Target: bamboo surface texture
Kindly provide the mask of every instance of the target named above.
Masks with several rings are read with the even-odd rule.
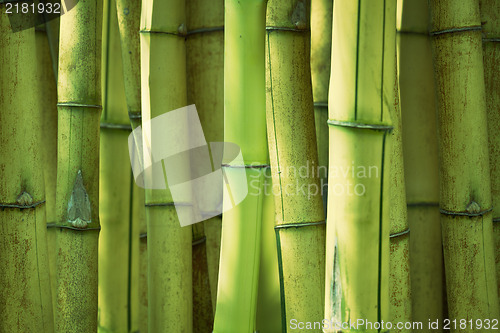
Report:
[[[323,320],[324,287],[325,223],[318,168],[318,163],[311,81],[310,62],[310,26],[309,21],[310,1],[299,0],[297,1],[268,1],[266,24],[266,101],[269,148],[273,183],[276,188],[275,192],[276,234],[282,303],[283,332],[287,331],[289,320],[294,319],[300,322]],[[299,170],[308,170],[304,173]]]
[[[56,219],[54,227],[57,227],[57,291],[56,332],[93,332],[97,331],[98,303],[98,237],[100,228],[99,217],[99,122],[101,111],[101,46],[102,2],[82,2],[60,18],[61,25],[59,47],[58,94],[58,153],[56,203]]]
[[[242,157],[234,159],[224,155],[223,175],[227,179],[232,179],[242,175],[246,177],[247,182],[237,182],[229,190],[237,195],[248,189],[247,196],[233,208],[227,190],[224,195],[221,248],[216,308],[213,333],[251,333],[255,331],[256,319],[257,289],[258,284],[261,238],[261,224],[263,212],[263,187],[268,160],[265,115],[265,63],[264,52],[266,0],[249,0],[245,1],[225,0],[224,59],[224,141],[239,145]],[[247,186],[252,182],[253,186]]]
[[[411,229],[410,252],[412,307],[413,320],[421,322],[438,320],[441,322],[443,318],[443,303],[444,283],[439,206],[438,150],[436,122],[435,89],[432,62],[431,40],[428,33],[429,17],[428,6],[426,2],[411,0],[404,0],[402,10],[402,18],[400,30],[398,31],[400,44],[399,73],[403,134],[403,149],[405,165],[405,178],[408,212],[408,221]],[[424,325],[423,332],[430,332],[429,328]]]
[[[3,2],[0,6],[0,67],[3,78],[0,82],[0,165],[2,172],[0,183],[0,285],[2,286],[0,294],[0,332],[41,332],[53,330],[53,323],[46,238],[45,203],[41,141],[41,132],[44,119],[42,106],[38,104],[37,94],[42,94],[39,84],[33,84],[42,78],[37,68],[36,56],[42,54],[35,40],[35,28],[31,28],[12,33],[8,15],[4,12],[7,5]],[[25,24],[29,24],[30,16],[19,17]]]
[[[344,322],[362,319],[372,322],[389,321],[389,234],[390,230],[389,187],[392,181],[390,171],[391,134],[392,126],[390,112],[394,108],[395,94],[395,17],[396,1],[334,1],[331,77],[329,91],[330,152],[327,233],[325,318],[330,321]],[[344,332],[356,332],[361,331],[376,332],[372,327],[359,327]],[[335,332],[331,327],[324,332]]]
[[[478,0],[458,1],[431,1],[431,27],[438,108],[438,137],[440,156],[440,205],[449,319],[490,319],[499,318],[497,286],[494,259],[492,228],[492,210],[487,130],[481,30],[479,4]],[[453,331],[458,332],[482,331],[475,328],[457,326]]]
[[[192,332],[193,321],[192,314],[192,231],[190,226],[181,227],[169,188],[164,190],[146,189],[145,194],[146,207],[148,254],[148,332]],[[148,125],[155,117],[187,105],[186,88],[186,56],[185,41],[186,21],[185,2],[181,0],[161,1],[143,0],[142,5],[140,32],[141,54],[141,68],[142,130],[151,138],[162,134],[153,132],[154,127]],[[176,209],[191,210],[190,205]],[[153,151],[160,147],[151,146]]]
[[[493,209],[493,225],[497,282],[499,295],[500,293],[500,168],[499,166],[500,158],[500,70],[499,66],[500,62],[500,2],[493,0],[481,0],[480,5],[481,19],[483,31],[483,55],[485,82],[486,102],[490,164],[491,186]]]

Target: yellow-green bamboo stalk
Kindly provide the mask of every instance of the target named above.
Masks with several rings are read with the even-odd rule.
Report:
[[[141,0],[116,0],[116,6],[120,35],[125,93],[128,112],[132,130],[141,125],[141,91],[140,40],[139,36],[141,9]],[[137,186],[134,181],[132,188],[132,209],[131,220],[132,224],[131,235],[131,253],[130,308],[130,331],[147,332],[147,249],[144,189]]]
[[[207,142],[223,142],[223,118],[224,80],[223,72],[224,66],[224,0],[215,1],[191,0],[186,2],[188,35],[186,45],[187,51],[187,93],[188,103],[196,105]],[[198,318],[197,312],[204,313],[209,307],[212,313],[210,322],[203,325],[213,326],[213,315],[215,311],[220,244],[221,216],[217,216],[203,222],[204,226],[194,226],[204,232],[198,237],[215,241],[215,246],[211,246],[206,242],[196,247],[199,252],[200,263],[193,262],[193,266],[201,273],[207,270],[210,283],[208,288],[204,290],[194,290],[195,296],[194,302],[199,304],[194,307],[194,331],[200,331],[195,327],[204,323]],[[212,304],[206,304],[206,296]],[[212,191],[215,189],[206,189],[205,192]],[[213,196],[214,199],[220,196]]]
[[[500,105],[500,69],[498,65],[500,61],[500,2],[493,0],[480,0],[480,5],[481,19],[483,31],[483,52],[485,81],[486,103],[490,161],[491,186],[493,209],[493,226],[495,246],[495,257],[498,291],[500,295],[500,170],[499,166],[500,158],[500,112],[498,112]]]
[[[131,184],[132,178],[129,165],[128,138],[131,128],[126,105],[123,71],[116,7],[116,1],[109,0],[104,2],[103,48],[102,57],[103,112],[101,120],[100,145],[100,217],[102,228],[99,239],[99,332],[132,332],[131,287],[132,271],[132,239],[138,240],[138,235],[133,235],[132,216],[131,212],[132,190]],[[141,58],[137,58],[138,64]]]
[[[101,111],[101,44],[102,2],[81,2],[61,17],[58,81],[58,152],[56,202],[57,252],[57,293],[56,332],[97,332],[98,264],[99,204],[99,123]]]
[[[2,172],[0,184],[0,245],[0,304],[0,332],[49,332],[53,330],[53,322],[47,250],[44,189],[41,146],[42,126],[44,119],[42,106],[38,104],[39,96],[43,94],[38,83],[44,76],[41,69],[37,74],[37,62],[33,60],[43,54],[36,44],[34,27],[13,33],[6,12],[6,3],[1,3],[0,8],[0,65],[2,78],[0,84],[0,168]],[[30,15],[18,18],[25,25],[30,23]]]
[[[260,333],[273,333],[282,332],[281,300],[277,250],[276,242],[275,221],[275,215],[274,196],[272,190],[272,177],[269,168],[266,174],[266,182],[264,186],[263,210],[262,221],[262,233],[260,263],[257,306],[256,321],[256,331]]]
[[[265,63],[264,52],[266,0],[225,0],[225,25],[224,36],[225,46],[224,69],[224,141],[240,145],[242,157],[232,161],[225,155],[223,170],[226,179],[232,179],[245,172],[248,185],[248,193],[244,200],[234,207],[230,208],[231,202],[227,196],[224,200],[220,262],[217,296],[217,303],[214,324],[214,333],[250,333],[255,331],[257,291],[259,270],[263,188],[265,172],[268,162],[268,155],[266,139],[265,108]],[[240,181],[230,188],[232,193],[238,194],[245,190]]]
[[[430,38],[428,34],[429,15],[427,2],[418,0],[403,0],[401,26],[398,32],[399,42],[399,78],[403,132],[403,149],[405,165],[405,178],[409,225],[411,230],[410,245],[411,288],[412,298],[412,317],[415,322],[443,321],[443,267],[439,205],[438,151],[435,110],[435,95]],[[431,332],[430,328],[424,324],[423,332]]]
[[[390,113],[394,108],[395,94],[395,26],[396,2],[392,0],[358,1],[337,0],[334,4],[331,77],[329,91],[329,99],[334,102],[329,104],[330,146],[327,234],[325,318],[329,320],[329,327],[324,332],[334,332],[331,321],[343,322],[361,320],[372,322],[389,321],[389,237],[390,219],[389,206],[390,194],[389,187],[391,183],[390,164],[391,141],[389,132],[392,128]],[[379,331],[370,326],[360,325],[348,332]]]
[[[431,5],[431,28],[438,110],[438,134],[440,157],[440,206],[449,319],[490,319],[499,318],[497,286],[493,251],[490,179],[484,80],[482,50],[481,25],[478,0],[453,1],[443,0],[432,0]],[[471,328],[458,326],[451,331],[461,332],[469,332]]]
[[[311,67],[311,76],[314,106],[316,132],[318,152],[318,162],[320,174],[321,188],[325,211],[327,207],[328,156],[329,152],[328,147],[328,89],[330,77],[331,57],[332,33],[333,0],[311,0]]]
[[[148,237],[148,332],[192,332],[192,241],[191,226],[180,227],[170,191],[166,190],[145,190]],[[142,119],[143,131],[153,131],[148,122],[153,118],[186,105],[186,72],[185,33],[186,29],[185,2],[181,0],[160,1],[144,0],[142,6],[140,38],[141,46]],[[146,133],[152,138],[158,133]],[[189,210],[191,206],[179,208]]]
[[[309,21],[310,1],[305,0],[281,1],[270,0],[267,7],[266,74],[266,102],[269,146],[273,183],[278,188],[275,192],[276,232],[282,302],[282,324],[284,333],[290,326],[290,322],[293,318],[299,322],[319,322],[323,319],[324,291],[325,223],[318,170],[318,164],[310,66],[310,42]],[[315,332],[322,331],[316,327]]]
[[[402,123],[399,105],[399,97],[397,97],[391,115],[394,126],[392,134],[391,171],[391,191],[390,196],[391,206],[390,217],[391,221],[390,240],[390,269],[389,273],[390,311],[390,319],[392,323],[396,323],[400,322],[405,323],[412,321],[411,287],[410,280],[410,245],[409,236],[410,230],[408,225],[404,169],[402,131]],[[390,332],[412,332],[411,328],[404,327],[393,327]],[[399,95],[397,87],[398,83],[395,79],[396,96]],[[391,50],[395,48],[392,44],[386,47]],[[394,59],[394,65],[396,65],[396,59]],[[393,21],[392,26],[396,25]],[[395,16],[389,17],[395,19]],[[394,38],[391,42],[395,42]]]

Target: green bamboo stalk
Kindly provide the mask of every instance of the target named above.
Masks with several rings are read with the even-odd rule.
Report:
[[[46,67],[37,72],[37,55],[43,54],[35,42],[35,28],[12,32],[6,12],[6,3],[0,3],[0,64],[2,79],[0,83],[0,166],[2,172],[2,179],[0,183],[0,220],[2,224],[0,231],[0,287],[0,332],[44,332],[53,330],[53,322],[47,249],[45,210],[45,201],[42,164],[43,158],[40,147],[42,126],[44,119],[42,106],[37,103],[43,92],[40,88],[39,79],[44,78]],[[18,20],[30,25],[32,16],[19,14]]]
[[[329,152],[328,145],[328,89],[330,77],[331,57],[332,33],[333,0],[311,0],[311,77],[314,105],[315,123],[318,153],[318,164],[320,172],[320,182],[325,212],[327,207],[328,156]]]
[[[407,323],[412,321],[411,287],[410,280],[410,230],[408,225],[403,152],[402,131],[402,122],[399,104],[398,80],[395,80],[395,95],[398,96],[392,111],[391,117],[394,125],[394,129],[392,133],[391,172],[391,191],[390,196],[391,206],[390,217],[391,221],[390,240],[390,269],[389,273],[390,311],[390,319],[392,323]],[[412,332],[412,328],[400,327],[402,328],[395,327],[390,331],[399,332]],[[389,44],[387,49],[392,49],[395,47]],[[396,65],[396,58],[393,64]],[[395,15],[390,17],[395,19]],[[395,21],[390,24],[395,25]]]
[[[492,0],[480,0],[480,5],[481,19],[483,31],[483,56],[485,81],[486,103],[488,130],[491,182],[492,199],[493,207],[493,224],[495,247],[495,257],[498,291],[500,295],[500,187],[500,169],[498,165],[500,161],[500,152],[498,147],[500,147],[500,114],[498,111],[500,107],[500,70],[498,66],[500,62],[500,2]]]
[[[104,3],[103,54],[103,72],[102,76],[103,88],[103,112],[101,120],[100,145],[100,216],[102,227],[99,239],[99,332],[132,332],[132,319],[131,302],[132,254],[131,241],[139,238],[133,235],[131,215],[132,189],[131,185],[132,177],[129,165],[128,144],[128,136],[131,130],[126,103],[120,41],[116,8],[116,1],[109,0]]]
[[[148,332],[192,332],[192,239],[191,226],[180,227],[170,191],[166,190],[145,190],[148,237]],[[186,105],[186,72],[185,33],[186,29],[185,4],[183,0],[160,1],[144,0],[142,4],[140,39],[141,44],[142,122],[143,131],[153,131],[147,122],[153,118]],[[152,138],[159,133],[146,133]],[[191,207],[183,207],[179,209],[191,210]]]
[[[405,179],[408,210],[408,221],[411,229],[410,246],[411,289],[412,297],[412,315],[414,322],[443,321],[443,265],[439,208],[438,150],[435,111],[435,95],[430,38],[428,34],[429,16],[427,3],[419,0],[403,0],[401,27],[398,33],[400,44],[399,71],[403,133],[403,149],[405,165]],[[431,332],[430,328],[424,325],[423,332]]]
[[[55,215],[57,154],[57,81],[54,75],[58,72],[52,67],[57,66],[57,60],[52,57],[53,54],[58,52],[58,45],[54,45],[58,40],[58,35],[56,39],[54,34],[59,32],[59,27],[54,27],[55,23],[59,24],[59,18],[36,27],[35,32],[35,37],[37,52],[37,64],[38,78],[36,81],[39,85],[38,103],[44,111],[44,116],[42,122],[42,134],[41,138],[42,146],[44,182],[45,186],[46,210],[46,218],[47,224],[53,223],[56,219]],[[54,228],[47,229],[47,240],[49,263],[49,277],[51,284],[50,290],[46,290],[52,294],[48,297],[52,300],[55,300],[57,295],[56,274],[56,233]],[[52,301],[53,315],[56,310],[56,303]]]
[[[265,177],[263,205],[261,240],[261,247],[259,277],[256,320],[256,331],[260,333],[274,333],[282,331],[281,300],[277,250],[275,227],[275,215],[274,196],[272,190],[272,176],[270,170],[268,169]]]
[[[191,0],[186,2],[188,36],[186,41],[187,63],[187,93],[188,103],[196,105],[205,136],[207,142],[222,142],[224,121],[223,117],[224,57],[224,1],[209,2],[201,0]],[[216,301],[220,243],[221,216],[216,216],[194,227],[201,231],[198,237],[215,241],[215,246],[209,246],[208,242],[204,242],[196,247],[200,263],[193,262],[193,266],[199,272],[200,282],[205,280],[204,273],[208,273],[209,285],[207,289],[203,284],[198,284],[198,288],[193,291],[195,295],[194,318],[194,331],[212,331]],[[205,325],[207,329],[197,328],[197,325]],[[204,189],[207,194],[215,189]],[[205,311],[211,310],[210,316]],[[213,196],[214,199],[220,196]],[[201,318],[205,318],[205,323]]]
[[[264,52],[266,0],[225,0],[225,20],[224,95],[224,141],[239,144],[243,158],[230,161],[226,155],[223,160],[227,165],[223,167],[224,177],[229,180],[242,175],[241,169],[245,171],[247,184],[237,182],[230,188],[231,192],[237,195],[244,191],[243,185],[252,183],[244,200],[230,209],[231,202],[228,197],[224,197],[224,210],[222,228],[221,248],[216,310],[214,324],[214,333],[254,332],[256,323],[256,304],[259,269],[262,210],[263,200],[263,188],[265,172],[268,162],[268,154],[266,140],[265,109],[265,63]]]
[[[141,125],[141,91],[140,40],[138,31],[140,27],[141,0],[117,0],[116,5],[120,35],[125,93],[128,112],[132,130]],[[130,331],[147,332],[147,237],[147,229],[145,215],[145,197],[144,189],[137,186],[134,181],[132,185],[132,210],[131,219],[132,223],[131,238],[131,285],[130,297],[131,317]]]
[[[329,181],[327,233],[325,318],[331,322],[325,332],[333,332],[331,320],[341,323],[361,319],[372,322],[389,321],[389,279],[390,185],[392,180],[390,162],[391,143],[389,131],[393,128],[389,113],[394,109],[395,93],[395,24],[396,2],[392,0],[362,1],[339,1],[334,2],[331,77],[329,91],[331,103],[329,107],[330,143]],[[360,325],[355,328],[347,332],[378,331],[367,325]]]
[[[282,301],[282,328],[285,333],[289,325],[288,321],[294,319],[300,322],[319,321],[323,320],[324,287],[325,223],[318,171],[318,163],[310,66],[310,43],[309,22],[310,0],[283,1],[268,1],[267,16],[266,71],[267,111],[268,137],[273,183],[279,190],[275,192],[276,233]],[[307,175],[302,175],[304,167]]]
[[[101,52],[102,2],[81,2],[61,17],[58,81],[58,153],[56,203],[57,251],[57,284],[58,288],[56,320],[56,332],[93,332],[97,331],[98,263],[99,207],[99,125],[101,105],[101,78],[100,74]]]
[[[440,205],[449,319],[479,318],[488,319],[499,318],[497,286],[494,262],[489,161],[487,141],[487,123],[482,52],[481,25],[478,0],[457,1],[431,1],[432,34],[435,76],[437,91],[438,119],[438,133],[440,157]],[[471,328],[458,327],[452,331],[469,332]]]

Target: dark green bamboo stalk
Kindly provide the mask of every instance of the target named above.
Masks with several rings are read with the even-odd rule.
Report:
[[[186,2],[188,35],[186,44],[187,60],[187,93],[188,103],[196,105],[205,136],[206,142],[223,142],[224,113],[223,101],[224,38],[224,0],[214,1],[192,0]],[[194,331],[207,332],[212,330],[216,299],[220,244],[221,216],[216,216],[192,227],[198,231],[198,238],[205,240],[193,248],[193,259],[197,258],[199,262],[193,261],[193,276],[197,277],[198,283],[194,285],[194,327]],[[199,190],[210,194],[215,189],[208,188]],[[215,246],[209,246],[207,239],[215,240]],[[204,199],[221,198],[218,194]],[[207,287],[205,283],[206,279],[209,283]]]
[[[490,178],[488,146],[480,14],[478,0],[453,1],[449,0],[432,0],[431,7],[433,52],[438,108],[438,133],[440,157],[440,206],[449,318],[453,319],[476,318],[490,319],[499,318],[497,286],[493,250]],[[459,327],[453,331],[462,332],[469,332],[470,328]]]
[[[43,111],[41,144],[43,156],[43,168],[45,189],[46,207],[46,218],[47,224],[51,224],[56,220],[55,213],[57,166],[57,79],[53,76],[57,74],[57,70],[54,71],[54,66],[57,67],[57,57],[55,60],[53,55],[58,53],[58,45],[59,19],[47,22],[36,27],[35,32],[35,36],[37,52],[37,66],[38,78],[36,81],[39,85],[39,91],[37,103],[40,105]],[[47,240],[49,263],[49,276],[51,284],[49,299],[55,300],[57,295],[56,274],[56,233],[54,228],[47,229]],[[52,302],[53,313],[55,313],[56,302]],[[56,32],[58,36],[54,36]]]
[[[321,189],[325,211],[327,204],[328,160],[328,127],[327,123],[328,117],[328,89],[330,77],[331,57],[332,35],[333,0],[311,0],[311,76],[314,106],[316,134],[317,139],[319,172]]]
[[[2,78],[0,82],[0,166],[1,173],[0,190],[0,287],[0,332],[53,332],[53,322],[47,251],[44,186],[43,177],[41,133],[44,120],[42,106],[37,102],[43,93],[38,82],[46,78],[45,65],[37,74],[37,59],[50,66],[50,60],[43,59],[45,55],[36,44],[34,27],[16,32],[12,32],[5,2],[0,4],[0,65]],[[20,22],[26,25],[35,22],[30,15],[15,14]]]
[[[58,81],[58,153],[56,203],[56,219],[54,227],[57,227],[57,292],[56,332],[95,332],[97,328],[98,304],[98,237],[100,228],[99,217],[99,122],[101,111],[101,40],[102,2],[83,1],[61,17]]]
[[[414,0],[403,0],[401,26],[398,34],[400,43],[399,72],[403,133],[403,149],[405,164],[405,179],[408,210],[408,221],[411,229],[410,248],[411,283],[413,320],[421,322],[443,320],[443,304],[444,282],[439,203],[438,152],[435,110],[435,92],[432,63],[431,42],[428,32],[429,20],[428,4],[424,1]],[[422,331],[430,333],[431,328],[424,326]]]

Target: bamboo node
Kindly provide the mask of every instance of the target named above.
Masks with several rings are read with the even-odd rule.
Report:
[[[17,202],[19,205],[24,206],[28,206],[32,205],[33,201],[33,200],[32,196],[28,193],[24,191],[17,197],[16,203]]]
[[[79,170],[77,175],[72,193],[68,203],[68,207],[67,211],[68,215],[68,222],[76,228],[81,229],[86,228],[91,222],[91,207],[87,192],[83,184],[83,179],[81,170]]]
[[[395,232],[397,233],[390,234],[390,238],[395,238],[406,235],[410,233],[410,228],[407,228],[407,229],[400,232]]]
[[[439,34],[456,33],[472,31],[481,31],[482,29],[483,28],[479,25],[480,26],[474,26],[455,28],[446,29],[435,31],[431,31],[429,34],[430,36],[441,35]]]
[[[322,221],[313,222],[291,223],[281,224],[274,226],[275,230],[281,229],[292,228],[297,228],[301,227],[314,226],[326,224],[326,220],[322,220]]]
[[[475,217],[484,215],[490,212],[494,209],[492,208],[491,208],[481,211],[479,204],[474,201],[471,201],[467,207],[465,212],[455,212],[442,209],[440,209],[440,213],[445,215],[456,216],[460,216]]]
[[[382,131],[389,131],[389,132],[393,130],[393,126],[380,124],[369,124],[353,122],[328,119],[327,124],[330,126],[334,126],[347,127],[361,129],[366,129]]]

